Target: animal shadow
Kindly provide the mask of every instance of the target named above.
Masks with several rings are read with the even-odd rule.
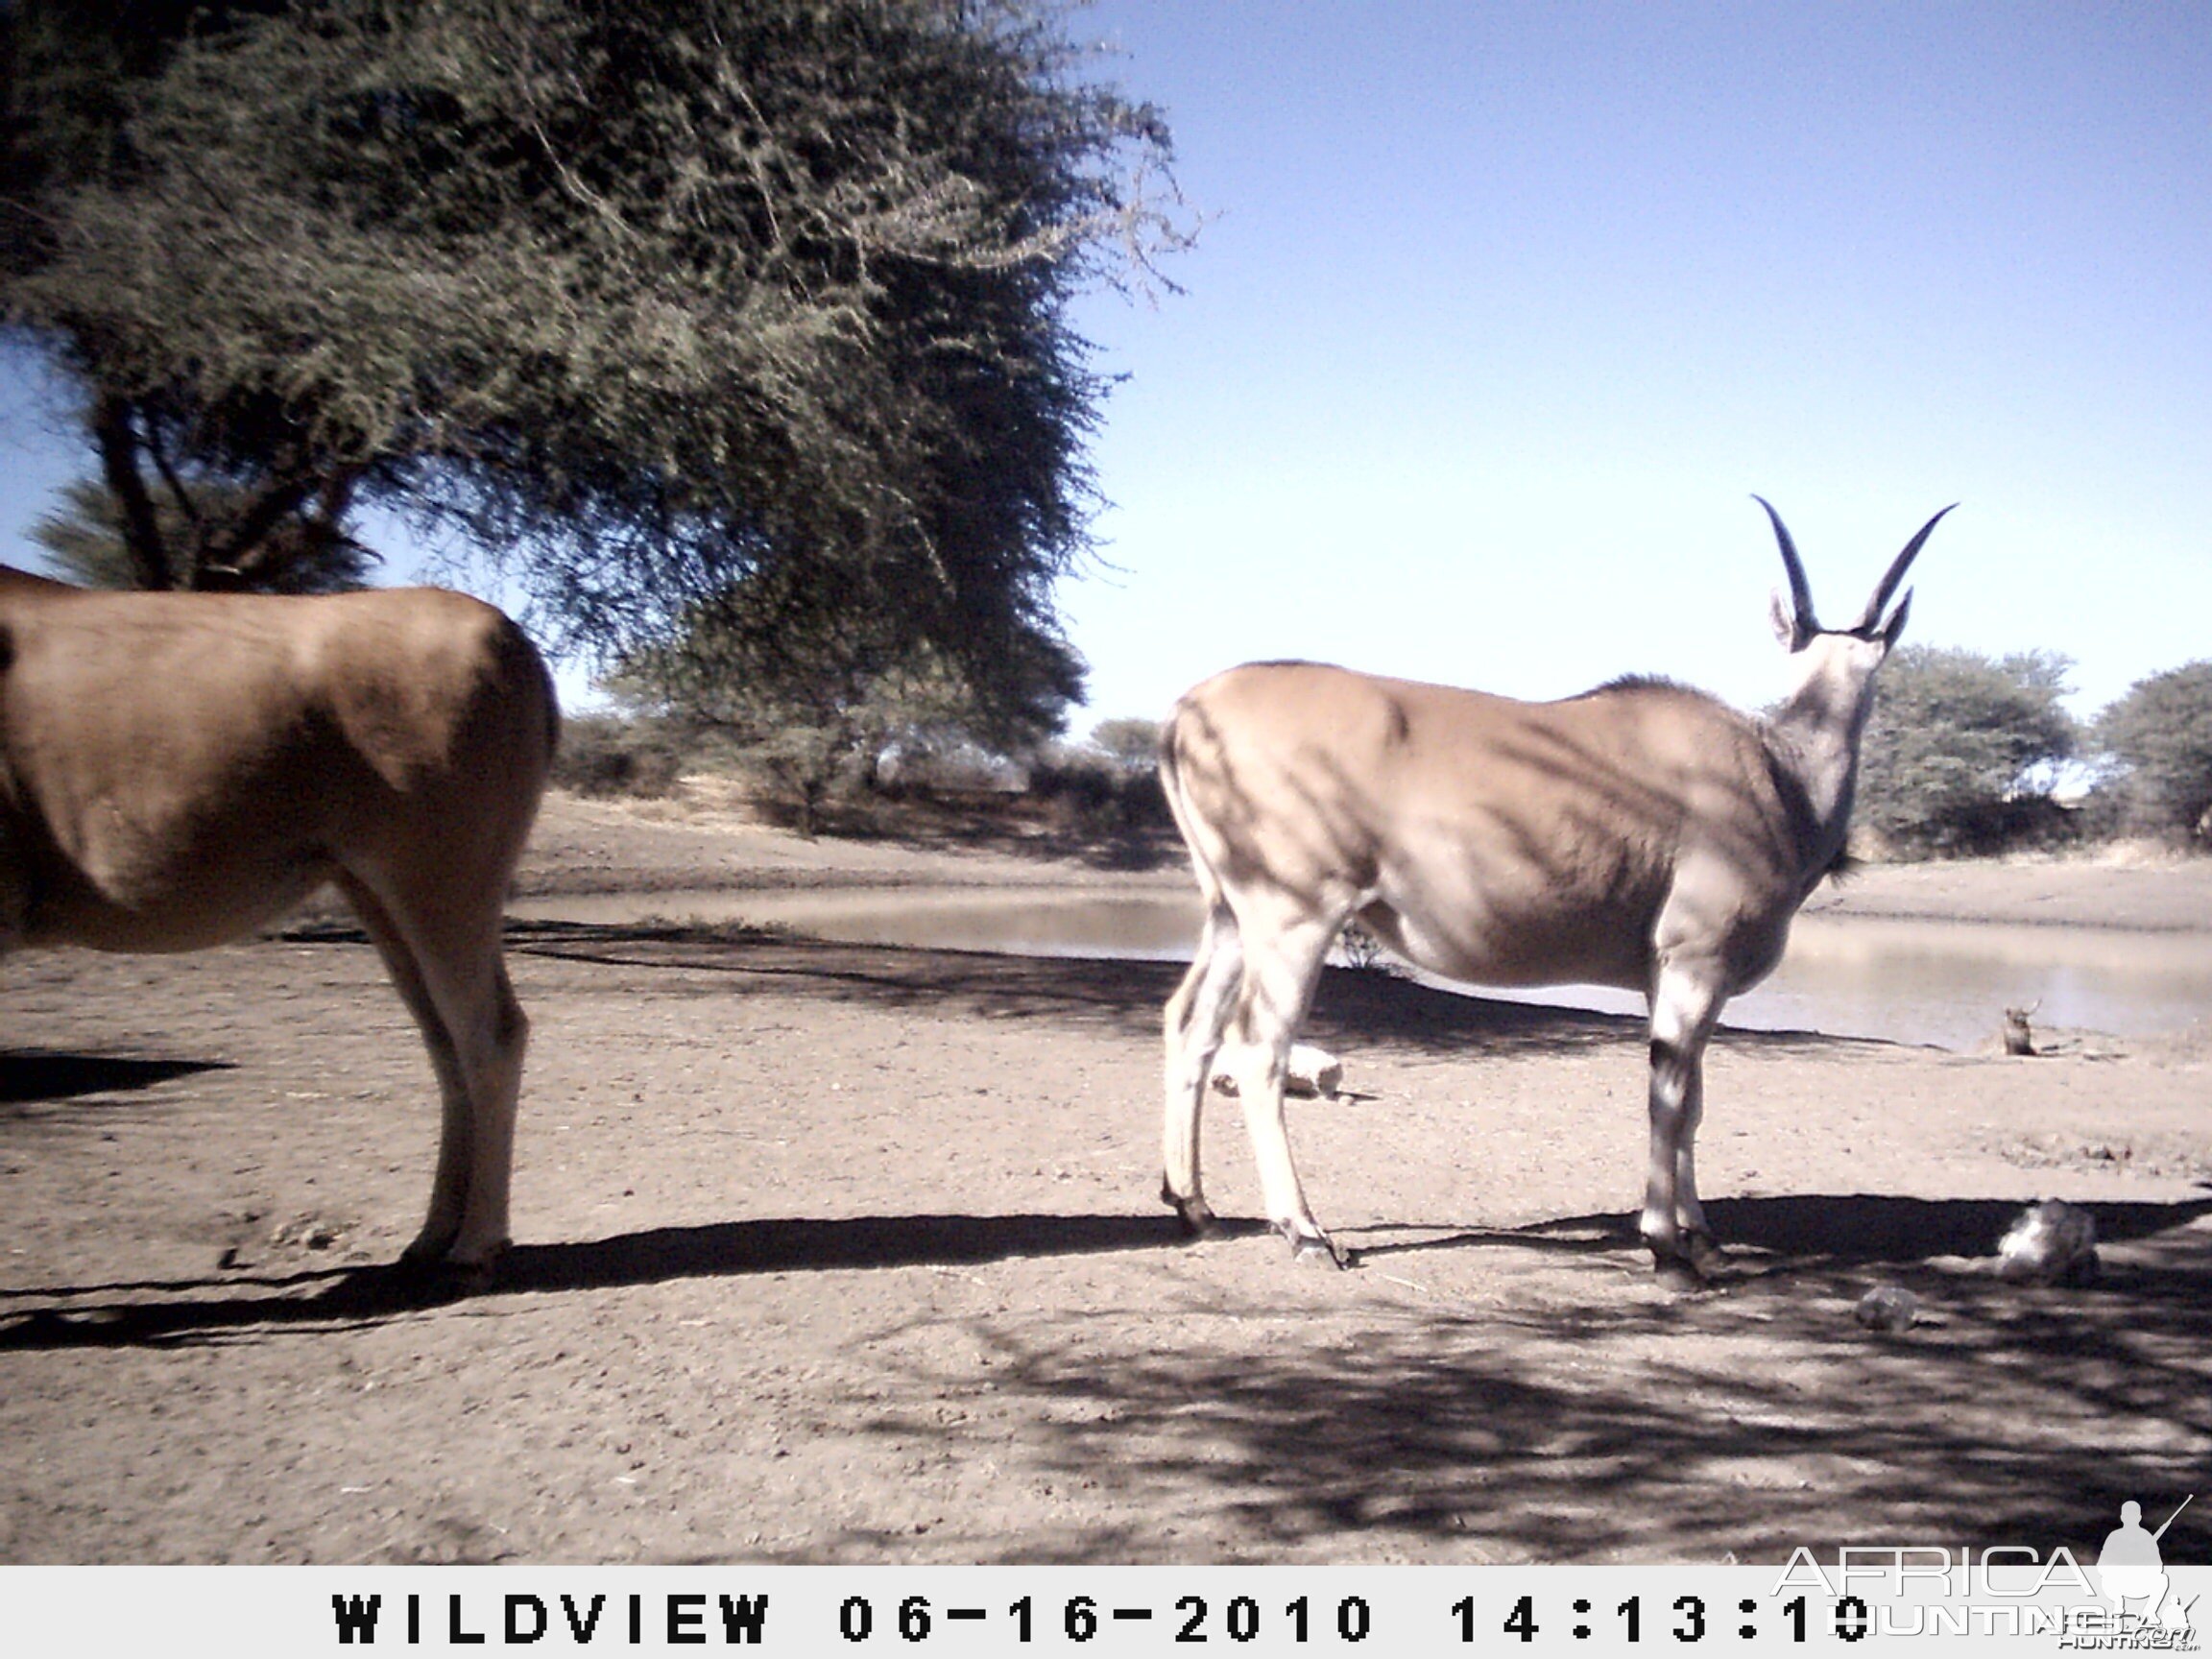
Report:
[[[93,1094],[143,1091],[172,1080],[212,1070],[230,1070],[229,1062],[135,1058],[110,1055],[15,1051],[0,1053],[0,1104],[22,1104],[68,1099]]]
[[[1922,1262],[1935,1257],[1989,1257],[2026,1206],[2018,1199],[1935,1199],[1864,1193],[1842,1195],[1799,1195],[1709,1200],[1705,1207],[1717,1237],[1732,1248],[1767,1253],[1783,1263],[1848,1266]],[[2120,1243],[2168,1232],[2212,1211],[2212,1198],[2173,1202],[2094,1202],[2081,1205],[2093,1217],[2100,1242]]]

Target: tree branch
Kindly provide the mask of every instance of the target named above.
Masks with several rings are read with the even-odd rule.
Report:
[[[236,540],[245,534],[247,522],[268,503],[265,496],[235,528],[226,544],[239,547],[234,561],[222,566],[228,582],[247,589],[276,589],[288,573],[282,566],[310,561],[317,548],[349,541],[341,526],[365,468],[356,465],[340,467],[318,483],[300,484],[292,506],[282,510],[283,517],[299,510],[310,492],[317,496],[313,511],[301,521],[300,537],[278,537],[274,533],[281,519],[273,520],[250,546]]]
[[[141,589],[165,591],[176,586],[154,505],[136,465],[139,443],[130,400],[118,393],[103,392],[95,404],[93,429],[102,458],[105,480],[121,512],[123,535]]]
[[[297,511],[317,486],[318,479],[307,477],[282,481],[270,486],[221,535],[206,541],[199,585],[229,589],[246,587],[268,578],[262,566],[274,555],[269,537],[278,524]]]
[[[197,533],[201,529],[202,516],[191,493],[168,458],[158,439],[158,433],[150,428],[143,446],[171,493],[184,521]]]

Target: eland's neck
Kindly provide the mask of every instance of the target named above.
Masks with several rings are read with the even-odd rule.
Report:
[[[1854,797],[1860,749],[1873,696],[1873,671],[1880,661],[1855,661],[1856,653],[1821,651],[1822,639],[1807,647],[1807,672],[1794,691],[1767,720],[1768,746],[1807,818],[1804,827],[1809,872],[1825,872],[1842,852]]]
[[[1766,734],[1777,782],[1797,817],[1806,860],[1806,891],[1841,858],[1852,803],[1862,736],[1872,704],[1874,676],[1902,633],[1911,605],[1910,589],[1890,608],[1889,601],[1934,528],[1952,508],[1935,514],[1891,563],[1855,625],[1845,630],[1823,630],[1815,618],[1810,589],[1791,538],[1774,508],[1758,496],[1772,524],[1791,588],[1788,604],[1777,591],[1772,614],[1777,633],[1790,651],[1798,675],[1794,690],[1767,724]]]

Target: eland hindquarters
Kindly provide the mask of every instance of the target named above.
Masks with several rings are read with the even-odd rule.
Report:
[[[502,903],[546,782],[559,718],[541,656],[508,616],[467,596],[424,588],[305,597],[204,593],[92,592],[0,567],[0,949],[67,943],[118,951],[189,950],[239,938],[275,920],[326,881],[337,885],[361,920],[424,1038],[444,1100],[440,1148],[426,1222],[406,1253],[410,1262],[487,1267],[506,1242],[515,1118],[527,1025],[503,964]]]

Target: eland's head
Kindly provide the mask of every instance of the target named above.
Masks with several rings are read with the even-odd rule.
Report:
[[[1791,707],[1839,722],[1854,740],[1870,706],[1874,674],[1902,635],[1913,595],[1910,589],[1890,607],[1892,597],[1935,527],[1954,507],[1939,510],[1904,546],[1877,585],[1858,619],[1845,628],[1824,628],[1815,616],[1809,583],[1791,536],[1772,504],[1755,494],[1775,531],[1789,584],[1788,602],[1778,588],[1771,597],[1771,618],[1776,634],[1792,658],[1797,688],[1788,702]]]

